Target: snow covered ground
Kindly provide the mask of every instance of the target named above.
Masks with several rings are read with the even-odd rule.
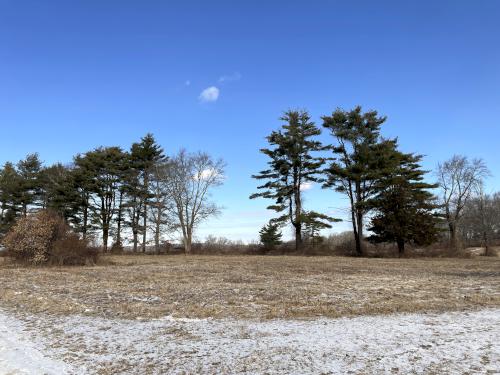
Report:
[[[134,374],[143,373],[159,374],[168,373],[267,373],[271,374],[408,373],[454,374],[471,373],[477,374],[500,373],[500,308],[473,312],[458,312],[439,314],[406,314],[386,316],[332,319],[251,321],[245,320],[195,320],[167,317],[157,320],[117,320],[78,316],[62,317],[34,316],[17,319],[0,311],[0,374],[57,374],[118,373]]]

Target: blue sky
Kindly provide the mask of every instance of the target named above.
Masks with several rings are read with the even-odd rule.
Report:
[[[228,162],[226,183],[214,193],[214,198],[225,208],[221,217],[208,223],[198,232],[201,239],[208,233],[246,240],[256,238],[259,227],[271,216],[264,210],[267,202],[247,199],[258,184],[249,177],[265,167],[266,158],[257,151],[265,145],[264,137],[280,125],[278,118],[282,111],[291,108],[306,108],[319,125],[321,115],[330,113],[337,107],[350,108],[358,104],[388,116],[383,135],[398,136],[402,150],[426,154],[425,167],[431,169],[455,153],[484,158],[494,175],[488,182],[488,190],[500,189],[500,21],[500,2],[496,1],[201,1],[42,1],[0,0],[0,163],[21,158],[30,152],[38,152],[46,163],[70,161],[73,155],[103,145],[118,145],[125,148],[148,132],[152,132],[169,154],[184,146],[189,150],[204,150]],[[306,194],[306,207],[342,217],[346,201],[340,196],[313,186]],[[347,222],[335,226],[335,232],[349,227]]]

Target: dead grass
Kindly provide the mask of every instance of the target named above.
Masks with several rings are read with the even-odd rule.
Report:
[[[496,258],[452,259],[369,259],[334,257],[214,256],[125,256],[105,256],[108,264],[91,267],[33,268],[19,267],[6,262],[0,263],[0,307],[22,313],[77,314],[140,319],[156,318],[167,315],[195,318],[309,318],[318,316],[337,317],[343,316],[383,314],[399,312],[446,311],[500,306],[500,260]]]

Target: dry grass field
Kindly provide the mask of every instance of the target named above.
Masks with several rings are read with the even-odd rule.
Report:
[[[188,318],[237,318],[252,319],[334,317],[387,314],[401,312],[436,312],[494,307],[500,306],[500,259],[483,257],[471,259],[369,259],[334,257],[206,256],[105,256],[101,265],[93,267],[38,268],[20,267],[5,261],[0,266],[0,306],[13,312],[97,316],[109,318],[146,319],[168,316]]]
[[[22,267],[4,260],[0,267],[0,372],[31,374],[209,374],[283,374],[390,373],[394,374],[495,373],[500,365],[500,349],[497,338],[500,333],[500,262],[499,258],[449,259],[369,259],[334,257],[262,256],[129,256],[104,256],[100,265],[93,267]]]

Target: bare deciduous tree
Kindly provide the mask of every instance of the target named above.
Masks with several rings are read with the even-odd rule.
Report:
[[[484,247],[487,255],[489,254],[490,247],[493,241],[498,240],[500,236],[500,193],[496,193],[492,195],[487,194],[481,189],[476,197],[470,200],[465,206],[462,221],[460,226],[460,230],[465,238],[469,243],[469,245],[475,245],[479,244]]]
[[[224,170],[225,164],[221,159],[215,160],[206,153],[200,152],[192,154],[182,150],[170,160],[169,191],[174,203],[174,209],[176,216],[178,226],[181,231],[186,254],[190,253],[195,228],[204,220],[219,213],[219,207],[214,203],[210,201],[210,190],[213,188],[222,184],[224,179]]]
[[[470,159],[465,156],[455,155],[451,158],[443,163],[439,163],[437,172],[438,180],[441,190],[441,200],[450,235],[450,242],[451,248],[456,250],[459,246],[458,235],[458,226],[463,215],[464,208],[468,202],[478,190],[489,173],[488,169],[485,163],[482,159]]]

